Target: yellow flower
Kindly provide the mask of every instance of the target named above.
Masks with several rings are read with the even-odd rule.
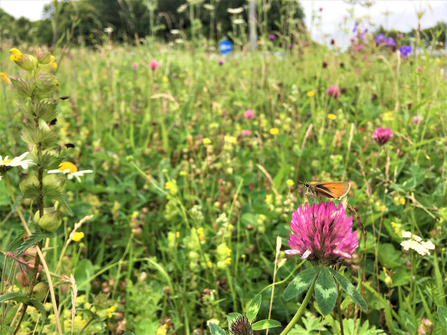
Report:
[[[228,258],[231,254],[231,249],[230,249],[227,247],[226,250],[227,256]]]
[[[209,125],[211,129],[212,128],[216,128],[220,125],[218,123],[214,122]]]
[[[380,206],[380,210],[383,212],[385,212],[386,208],[386,206],[382,206],[384,205]]]
[[[265,200],[266,203],[271,203],[272,199],[272,195],[268,194],[267,193]]]
[[[207,264],[208,268],[212,268],[213,266],[212,262],[208,261],[210,262],[207,262]]]
[[[278,134],[279,133],[279,129],[277,128],[272,128],[270,131],[271,134],[274,135]]]
[[[289,179],[290,180],[286,180],[288,181],[286,182],[289,187],[293,186],[294,184],[294,182],[293,181]]]
[[[225,263],[229,265],[231,264],[231,258],[227,258],[226,260],[225,258]]]
[[[83,237],[84,239],[84,233],[82,232],[77,232],[73,235],[72,240],[77,242],[81,240]]]
[[[315,93],[313,92],[315,91],[311,91],[307,92],[307,94],[308,97],[313,97]]]
[[[394,146],[390,145],[389,147],[391,150],[394,149]]]
[[[203,143],[204,145],[208,145],[211,144],[211,140],[209,138],[205,138],[204,140],[203,138]]]
[[[53,55],[50,57],[50,61],[49,65],[50,63],[56,70],[57,66],[57,63],[54,62],[55,58]]]
[[[225,136],[225,142],[235,144],[237,143],[237,138],[232,136]]]
[[[170,182],[166,182],[165,187],[167,190],[171,189],[172,187],[172,183]]]
[[[179,238],[180,237],[180,233],[177,231],[175,235],[176,238]]]
[[[11,48],[13,49],[10,49],[11,54],[10,59],[12,61],[20,61],[22,57],[22,53],[17,49],[15,48]]]
[[[258,45],[261,45],[262,43],[261,39],[260,41],[259,39],[257,42]]]
[[[403,205],[405,205],[405,201],[406,202],[404,198],[402,198],[398,201]]]
[[[0,77],[4,82],[9,83],[10,83],[10,79],[3,73],[0,72]]]
[[[328,114],[328,118],[331,120],[335,120],[336,119],[336,115],[334,114]]]
[[[184,171],[180,171],[179,175],[181,176],[185,176],[188,174]]]
[[[199,237],[200,241],[204,241],[205,240],[205,236],[206,235],[203,234],[199,235]]]
[[[115,310],[116,308],[113,304],[110,308],[106,309],[107,314],[108,312],[108,317],[111,318],[112,316],[112,314]]]
[[[204,234],[203,228],[199,228],[198,230],[197,228],[197,233],[200,235]]]

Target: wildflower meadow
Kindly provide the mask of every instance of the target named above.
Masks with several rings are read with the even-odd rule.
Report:
[[[100,36],[90,37],[90,45],[76,45],[68,31],[58,31],[52,17],[55,45],[0,40],[0,272],[0,334],[269,335],[378,335],[447,335],[447,101],[446,52],[435,53],[418,30],[415,38],[376,31],[359,18],[350,29],[349,45],[341,47],[335,41],[324,44],[313,41],[306,28],[290,22],[288,28],[276,30],[260,24],[256,43],[252,46],[239,16],[246,8],[230,8],[232,52],[219,52],[219,41],[204,35],[194,16],[203,5],[217,5],[218,1],[187,1],[193,26],[190,31],[171,31],[177,42],[131,36],[114,41],[111,28]]]

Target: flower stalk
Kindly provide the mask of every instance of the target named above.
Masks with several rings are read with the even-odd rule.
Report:
[[[280,335],[284,335],[288,334],[303,314],[306,309],[314,291],[314,287],[317,280],[318,276],[315,276],[309,289],[300,307],[297,312],[289,323],[286,327],[281,333]]]

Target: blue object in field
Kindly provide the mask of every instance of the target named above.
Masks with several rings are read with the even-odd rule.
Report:
[[[222,54],[226,54],[232,51],[233,50],[233,46],[231,42],[227,40],[223,40],[223,41],[219,43],[219,50]]]

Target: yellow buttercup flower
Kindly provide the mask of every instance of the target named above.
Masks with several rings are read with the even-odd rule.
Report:
[[[20,61],[22,57],[22,53],[17,49],[15,48],[11,48],[13,49],[10,49],[11,54],[10,59],[12,61]]]
[[[383,212],[385,212],[386,208],[386,206],[382,206],[384,205],[380,206],[380,210]]]
[[[115,310],[116,308],[113,304],[110,308],[106,309],[107,315],[108,313],[108,318],[111,318],[112,316],[112,314]]]
[[[207,262],[207,264],[208,268],[212,268],[213,266],[212,262]]]
[[[211,140],[209,138],[205,138],[204,140],[203,138],[203,143],[204,145],[208,145],[211,144]]]
[[[289,187],[293,186],[294,184],[293,180],[289,180],[291,179],[287,180],[287,182],[286,182]]]
[[[179,238],[180,237],[180,233],[177,231],[175,235],[176,238]]]
[[[9,83],[11,82],[9,78],[3,73],[0,73],[0,77],[4,82]]]
[[[278,134],[279,133],[279,129],[277,128],[272,128],[270,131],[271,134],[274,135]]]
[[[77,232],[73,235],[72,240],[77,242],[81,240],[83,237],[84,239],[84,233],[82,232]]]
[[[307,92],[307,94],[308,97],[312,97],[316,94],[315,93],[314,91],[311,91]]]
[[[52,55],[50,59],[50,63],[48,64],[51,64],[56,70],[57,66],[57,63],[54,62],[55,58],[53,55]]]
[[[398,201],[402,204],[400,205],[405,205],[406,200],[404,199],[406,198],[402,198]]]
[[[334,114],[328,114],[328,118],[331,120],[335,120],[336,119],[336,115]]]
[[[204,234],[203,228],[199,228],[198,230],[197,228],[197,233],[200,235]]]
[[[166,182],[165,187],[167,190],[171,189],[172,187],[172,183],[170,182]]]

